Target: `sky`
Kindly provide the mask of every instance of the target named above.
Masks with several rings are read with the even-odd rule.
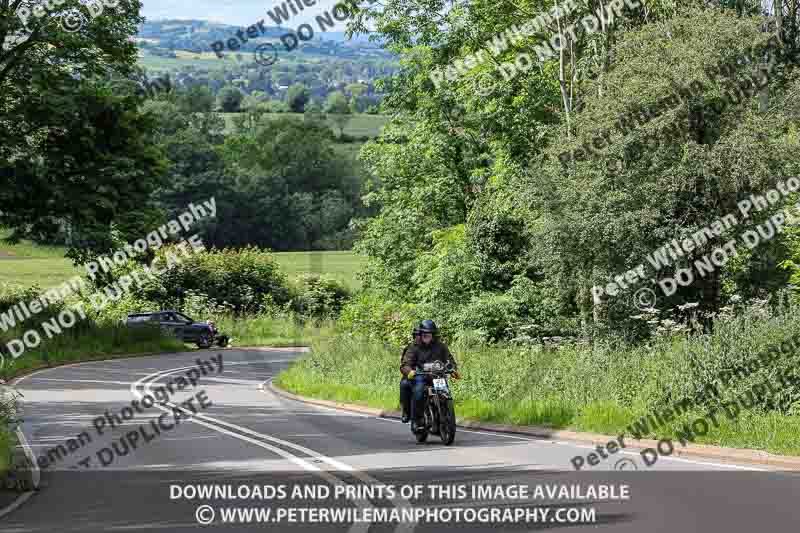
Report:
[[[143,5],[142,14],[150,21],[162,19],[192,19],[203,20],[245,27],[256,23],[263,19],[265,25],[272,26],[277,25],[267,16],[267,11],[290,1],[297,2],[304,7],[303,12],[296,8],[299,14],[293,15],[289,9],[290,21],[281,26],[295,28],[302,23],[311,23],[316,30],[318,26],[314,18],[333,8],[338,0],[317,0],[316,4],[309,7],[304,4],[303,0],[142,0]],[[345,22],[341,22],[328,31],[344,31]]]

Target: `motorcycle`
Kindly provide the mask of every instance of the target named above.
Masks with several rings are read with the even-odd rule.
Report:
[[[438,434],[445,445],[451,445],[455,439],[456,423],[453,401],[449,388],[447,377],[455,371],[451,363],[444,365],[439,361],[423,364],[423,369],[416,374],[432,377],[432,383],[426,387],[424,415],[424,423],[416,428],[415,435],[418,443],[424,443],[427,439],[429,434]]]

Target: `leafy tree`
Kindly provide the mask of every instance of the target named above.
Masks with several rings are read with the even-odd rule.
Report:
[[[287,90],[286,101],[291,111],[297,113],[303,113],[306,105],[310,98],[309,92],[304,85],[298,83],[293,85]]]
[[[729,213],[738,213],[737,201],[775,186],[776,182],[797,173],[797,138],[788,135],[790,118],[779,108],[765,114],[749,99],[722,107],[718,106],[735,81],[749,78],[752,66],[734,63],[729,77],[708,75],[712,66],[745,54],[747,47],[766,40],[760,18],[738,18],[735,13],[716,10],[692,10],[658,25],[647,26],[621,40],[615,48],[616,61],[603,80],[609,84],[602,92],[589,85],[582,112],[575,117],[576,137],[557,136],[553,145],[572,150],[604,132],[610,132],[611,148],[597,158],[567,164],[566,173],[553,150],[549,161],[527,176],[530,202],[539,205],[549,216],[539,220],[538,241],[557,254],[550,256],[564,275],[577,281],[573,290],[586,322],[595,321],[624,329],[627,317],[636,313],[627,289],[603,305],[592,307],[591,286],[609,283],[611,277],[644,263],[649,277],[662,279],[685,267],[694,271],[694,281],[669,298],[659,297],[659,308],[668,308],[688,302],[699,302],[701,312],[709,317],[721,306],[721,280],[733,263],[700,276],[695,262],[767,217],[768,211],[748,217],[734,229],[693,248],[688,255],[655,272],[645,258],[673,238],[680,242]],[[615,122],[624,113],[651,108],[666,96],[674,93],[692,79],[701,83],[698,90],[671,106],[666,106],[656,119],[623,135]],[[786,93],[777,70],[768,88],[776,97]],[[657,57],[658,61],[637,64],[633,57]],[[535,193],[536,189],[551,191],[547,196]]]
[[[160,149],[153,145],[155,122],[151,116],[138,112],[138,101],[133,97],[115,97],[109,91],[77,86],[73,93],[51,91],[49,98],[62,99],[64,105],[49,117],[53,125],[41,138],[37,157],[21,159],[0,159],[0,175],[3,185],[0,189],[3,211],[0,220],[3,225],[19,230],[15,235],[44,239],[56,232],[59,222],[67,222],[78,235],[67,255],[78,261],[86,260],[98,252],[110,250],[118,240],[112,236],[112,230],[122,240],[139,238],[149,223],[161,219],[155,211],[148,212],[151,192],[163,181],[166,162]]]
[[[196,85],[179,94],[179,105],[182,110],[187,113],[208,113],[213,110],[214,102],[214,96],[208,87]]]
[[[156,126],[155,138],[158,142],[167,137],[171,136],[188,127],[190,123],[190,117],[178,104],[167,101],[148,101],[143,104],[142,108],[143,112],[151,114],[155,120]]]
[[[326,113],[343,114],[349,113],[349,108],[347,98],[340,92],[334,91],[327,98],[324,110]]]
[[[331,118],[340,130],[340,138],[344,134],[343,130],[345,126],[351,119],[350,115],[351,111],[350,107],[346,98],[341,92],[336,91],[331,93],[326,100],[325,112],[329,114]]]
[[[352,214],[360,207],[353,169],[334,151],[330,129],[325,124],[312,121],[301,121],[291,116],[264,121],[257,128],[241,131],[228,137],[219,150],[231,183],[236,213],[229,218],[219,218],[220,224],[217,231],[236,243],[249,243],[281,250],[291,250],[330,247],[330,241],[325,238],[345,230]]]
[[[128,84],[125,91],[113,97],[101,78],[110,73],[123,77],[134,77],[138,51],[130,39],[143,19],[138,15],[139,3],[133,2],[119,5],[104,16],[91,20],[79,32],[66,32],[60,24],[60,16],[80,5],[76,0],[67,0],[49,10],[48,16],[29,18],[27,33],[15,11],[19,3],[0,2],[0,106],[0,186],[1,223],[14,229],[13,237],[49,238],[64,221],[81,235],[72,252],[80,246],[97,251],[105,249],[111,239],[112,224],[116,224],[123,235],[133,228],[131,221],[122,221],[124,212],[144,207],[162,172],[163,159],[148,140],[154,125],[137,111],[138,99],[133,96],[134,84]]]
[[[346,87],[346,91],[350,93],[354,97],[358,97],[363,95],[367,92],[368,88],[366,85],[359,83],[349,84]]]
[[[236,113],[240,111],[240,106],[243,99],[243,95],[241,91],[234,87],[227,86],[221,90],[218,97],[220,106],[223,112]]]
[[[655,246],[698,229],[736,204],[734,200],[771,186],[779,176],[794,175],[791,158],[797,139],[787,120],[798,106],[787,102],[791,89],[781,73],[756,102],[733,106],[718,117],[707,110],[729,87],[718,80],[709,85],[703,76],[707,67],[732,58],[754,40],[765,40],[774,28],[789,50],[797,48],[797,11],[782,5],[774,26],[758,16],[762,8],[757,2],[706,4],[690,11],[690,3],[649,2],[646,9],[624,9],[623,15],[593,34],[581,30],[580,19],[608,3],[589,2],[530,36],[517,33],[510,38],[504,32],[553,7],[537,1],[501,3],[480,0],[453,8],[440,0],[389,0],[359,9],[350,31],[376,30],[379,38],[401,58],[401,73],[376,85],[389,93],[383,104],[396,118],[379,139],[366,145],[361,155],[372,176],[363,201],[378,215],[358,222],[362,237],[355,247],[370,257],[365,282],[368,290],[387,290],[400,300],[425,301],[446,296],[424,274],[439,266],[437,278],[470,290],[446,294],[452,304],[491,314],[507,305],[506,293],[547,294],[547,306],[524,306],[528,319],[542,323],[542,310],[561,312],[571,325],[579,315],[588,333],[592,323],[625,329],[631,298],[619,297],[608,312],[592,305],[591,286],[642,262]],[[615,147],[598,159],[570,164],[565,172],[556,156],[565,149],[573,150],[603,131],[612,131],[620,114],[650,104],[692,79],[704,79],[705,89],[672,112],[627,136],[612,135]],[[664,306],[699,299],[707,312],[718,308],[721,281],[732,287],[769,269],[783,253],[778,238],[773,249],[763,251],[770,259],[757,268],[745,257],[715,278],[701,279]],[[459,71],[455,79],[433,84],[430,78],[477,51],[487,59]],[[512,62],[525,52],[534,59],[530,68],[508,80],[500,78],[497,63]],[[562,33],[564,46],[549,59],[536,59],[542,43],[577,22],[576,34]],[[753,63],[737,65],[734,78],[742,80]],[[683,134],[670,138],[672,123],[684,123]],[[463,223],[463,240],[440,239],[455,234]],[[770,155],[756,157],[751,146],[759,146]],[[769,273],[780,285],[783,274]],[[461,324],[484,323],[477,317]],[[435,258],[427,252],[438,246]]]

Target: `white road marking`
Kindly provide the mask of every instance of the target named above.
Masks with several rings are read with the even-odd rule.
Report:
[[[328,457],[308,448],[234,424],[217,419],[200,413],[191,413],[185,408],[171,404],[175,407],[191,415],[190,421],[211,429],[269,450],[320,476],[333,485],[346,485],[341,479],[309,463],[302,458],[275,446],[226,430],[218,426],[226,426],[244,433],[249,434],[304,453],[339,470],[347,472],[367,484],[380,485],[380,481],[354,469],[349,465]],[[144,377],[138,382],[131,385],[131,392],[140,399],[144,396],[138,390],[140,385],[146,393],[152,393],[150,389],[156,380],[166,376],[193,367],[186,367],[167,370]],[[398,496],[390,500],[395,507],[412,507],[407,499]],[[415,525],[410,523],[399,523],[395,532],[413,532]],[[354,533],[358,531],[368,531],[370,524],[364,523],[354,523],[349,532]],[[355,504],[365,509],[373,507],[370,501],[351,499]],[[168,411],[159,404],[154,404],[161,410]],[[243,362],[239,364],[250,364],[250,362]],[[262,363],[262,361],[254,361],[253,363]]]
[[[528,437],[499,433],[483,430],[474,430],[464,429],[459,427],[456,431],[461,432],[480,434],[497,437],[501,437],[526,441],[541,444],[548,442],[555,444],[578,448],[596,450],[596,446],[592,446],[583,444],[542,438]],[[733,465],[700,461],[690,459],[671,457],[663,457],[659,456],[659,460],[674,461],[683,462],[700,465],[734,469],[758,471],[769,471],[771,470],[745,466]],[[402,423],[400,420],[391,418],[379,417],[373,415],[343,410],[332,407],[324,406],[313,404],[305,404],[317,409],[336,412],[342,414],[348,414],[354,416],[379,420],[391,423]],[[641,456],[638,452],[620,451],[620,453],[637,456]],[[550,468],[557,469],[567,469],[565,465],[557,466],[551,465]],[[267,391],[266,387],[262,385],[262,390]],[[593,468],[592,471],[598,471]],[[272,380],[268,380],[265,384]]]

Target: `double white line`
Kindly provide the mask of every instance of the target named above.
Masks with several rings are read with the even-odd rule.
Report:
[[[334,470],[346,472],[366,484],[382,485],[382,482],[341,462],[300,445],[269,435],[257,432],[248,428],[220,420],[201,413],[193,413],[181,406],[170,402],[163,404],[155,404],[154,407],[169,413],[173,409],[179,409],[190,416],[190,421],[218,432],[266,449],[290,461],[305,470],[314,473],[333,486],[346,486],[347,484],[328,470],[324,470],[306,459],[311,458],[318,462],[325,463]],[[152,394],[151,388],[156,381],[171,374],[180,372],[193,367],[181,367],[153,373],[131,384],[131,393],[140,400],[145,394]],[[398,510],[413,507],[408,499],[397,496],[389,500]],[[350,529],[349,533],[367,533],[371,524],[367,523],[354,523]],[[411,533],[415,527],[413,523],[400,523],[395,530],[396,533]],[[350,499],[360,509],[373,508],[372,504],[368,499]],[[250,361],[226,363],[226,365],[251,364]],[[289,451],[285,448],[310,456],[305,458]],[[262,363],[265,361],[255,361],[252,363]]]

